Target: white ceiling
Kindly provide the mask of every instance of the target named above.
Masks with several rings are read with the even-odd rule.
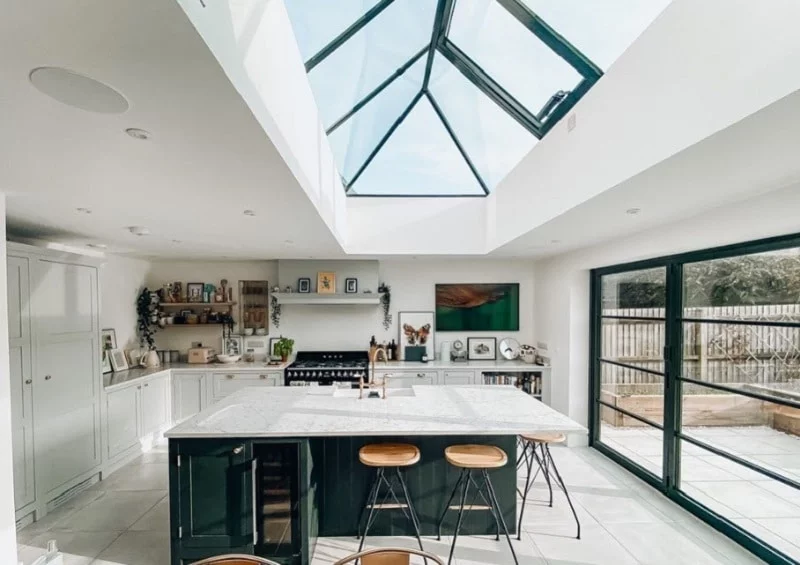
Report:
[[[151,257],[264,259],[280,258],[339,257],[346,254],[176,1],[170,0],[31,0],[6,11],[0,25],[0,191],[6,192],[10,232],[80,246],[89,243],[107,243],[109,252]],[[649,169],[545,223],[490,253],[497,257],[538,257],[558,253],[643,230],[800,180],[795,134],[800,128],[800,95],[791,95]],[[416,255],[424,255],[432,233],[442,225],[451,233],[467,232],[456,239],[465,251],[449,246],[447,255],[485,254],[485,226],[474,227],[490,210],[465,216],[454,211],[446,222],[441,213],[389,225],[376,215],[371,230],[349,235],[350,250],[375,258],[394,254],[386,239],[408,237],[410,225],[418,239]],[[131,109],[120,115],[94,114],[64,105],[43,95],[28,82],[29,71],[39,66],[62,66],[104,82],[126,95]],[[123,132],[132,126],[152,132],[151,140],[137,142]],[[129,225],[147,226],[153,235],[137,238],[126,230]],[[391,206],[393,215],[416,204],[408,200],[403,207]],[[625,215],[626,208],[641,207],[639,216]],[[578,127],[586,121],[577,105]],[[244,209],[256,210],[256,217],[243,216]],[[91,209],[91,215],[76,211],[80,207]]]
[[[81,245],[92,241],[109,245],[109,251],[148,256],[262,258],[340,255],[342,250],[251,113],[232,86],[177,3],[169,0],[30,0],[6,9],[0,21],[0,157],[0,190],[8,193],[8,219],[11,232]],[[31,69],[42,66],[62,66],[105,83],[120,91],[130,102],[130,110],[118,115],[91,113],[61,104],[37,91],[27,79]],[[131,126],[151,131],[152,139],[138,142],[123,132]],[[132,225],[146,225],[154,235],[135,237],[124,228]],[[256,210],[255,218],[242,215],[244,209]],[[78,206],[90,209],[92,214],[77,213]]]

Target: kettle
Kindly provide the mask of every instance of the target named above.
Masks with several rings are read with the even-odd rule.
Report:
[[[151,368],[159,367],[161,365],[161,361],[158,354],[154,349],[149,351],[143,351],[138,364],[142,367]]]
[[[443,341],[440,345],[440,359],[444,362],[450,362],[451,346],[451,342],[447,341]]]

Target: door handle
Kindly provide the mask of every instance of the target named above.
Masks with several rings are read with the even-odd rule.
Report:
[[[50,375],[45,375],[45,380],[51,380],[52,378],[52,376]]]
[[[32,384],[32,379],[26,379],[24,382],[24,384],[28,385]]]
[[[238,446],[233,449],[233,454],[237,455],[241,454],[244,450],[244,446]]]

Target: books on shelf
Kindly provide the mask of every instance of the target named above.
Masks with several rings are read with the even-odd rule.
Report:
[[[483,375],[483,382],[487,385],[509,385],[514,386],[537,398],[541,398],[542,394],[542,378],[540,373],[505,373],[485,372]]]

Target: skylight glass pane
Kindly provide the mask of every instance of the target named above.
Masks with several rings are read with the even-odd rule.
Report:
[[[356,103],[374,89],[430,42],[436,5],[435,0],[396,0],[378,16],[309,72],[309,78],[324,125],[328,127],[352,109]]]
[[[456,0],[449,38],[487,73],[533,114],[537,114],[553,95],[560,90],[572,91],[581,81],[582,77],[575,69],[553,51],[494,0]]]
[[[430,85],[431,93],[463,147],[486,184],[492,189],[515,167],[539,140],[482,92],[445,58],[437,54],[434,61]]]
[[[522,0],[526,5],[552,28],[604,70],[608,68],[641,34],[666,7],[672,0],[605,0],[601,2],[588,0]]]
[[[286,0],[285,4],[303,60],[307,61],[355,22],[380,0],[341,0],[331,1],[309,0]]]
[[[329,139],[341,175],[348,183],[393,124],[408,106],[421,89],[426,65],[426,57],[422,56],[415,64],[383,90],[366,105],[329,135]]]
[[[484,195],[483,190],[441,122],[427,98],[423,96],[385,144],[353,185],[353,190],[359,195],[386,196],[390,195],[407,196],[434,195]]]

